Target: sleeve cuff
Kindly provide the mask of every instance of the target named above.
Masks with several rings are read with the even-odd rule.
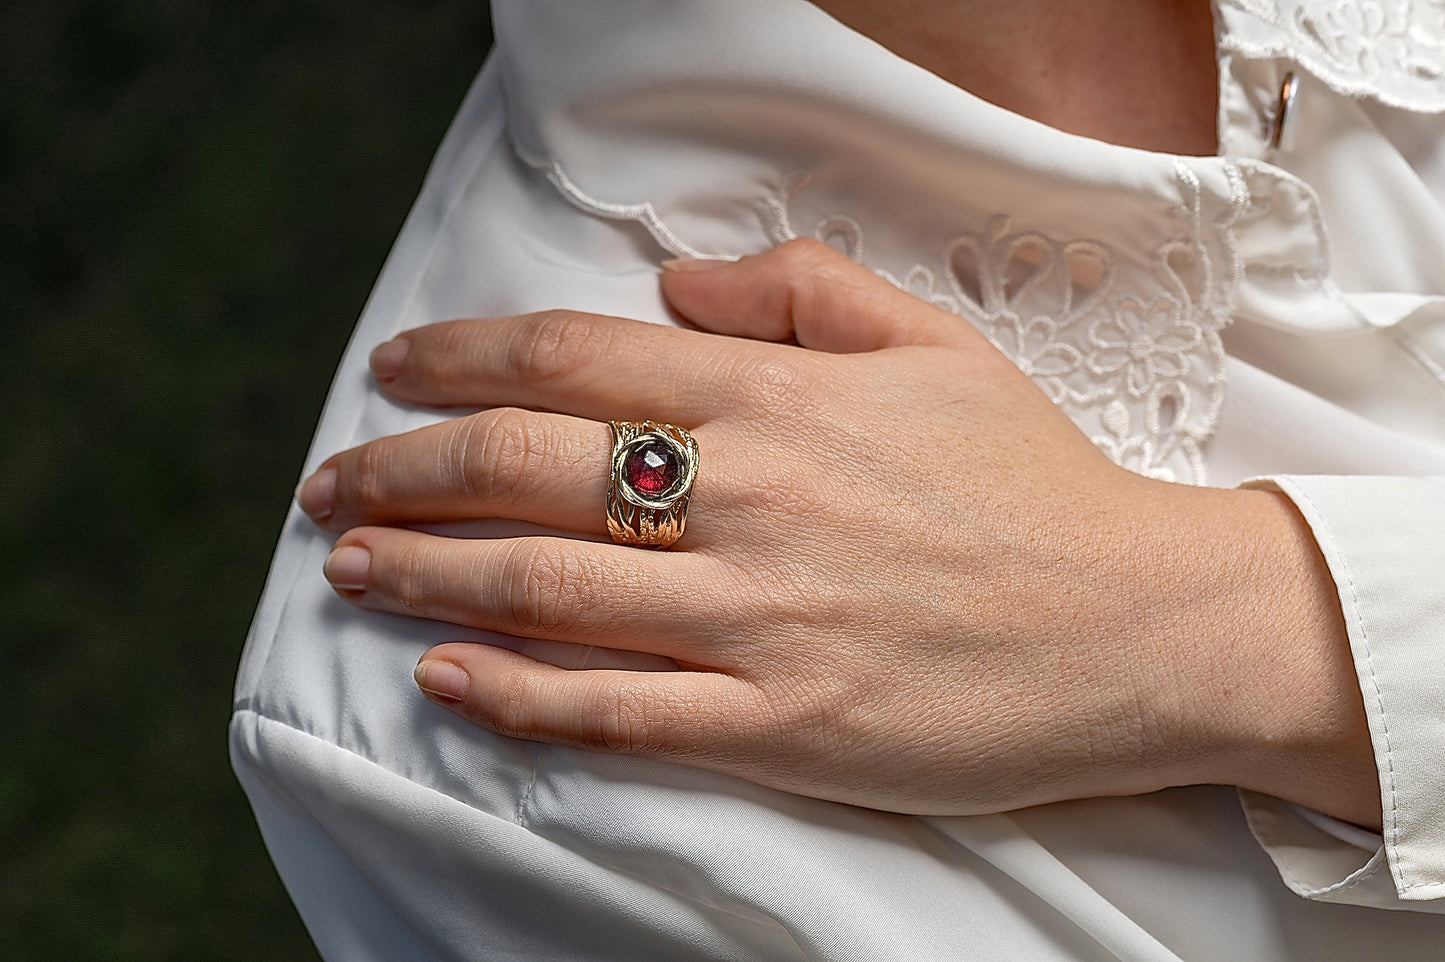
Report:
[[[1242,791],[1241,795],[1251,828],[1292,890],[1313,899],[1383,907],[1445,912],[1445,478],[1281,476],[1247,481],[1244,486],[1279,491],[1290,497],[1310,526],[1337,585],[1370,730],[1380,781],[1384,831],[1373,852],[1366,850],[1366,838],[1331,829],[1330,820],[1282,801]]]

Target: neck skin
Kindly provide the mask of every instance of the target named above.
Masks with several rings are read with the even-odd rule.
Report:
[[[1217,152],[1216,130],[1218,78],[1211,0],[817,0],[816,6],[898,54],[987,101],[1061,130],[1125,146],[1176,154],[1211,155]]]

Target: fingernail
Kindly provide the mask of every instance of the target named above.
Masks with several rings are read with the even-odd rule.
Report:
[[[296,493],[296,501],[312,519],[319,521],[329,518],[334,509],[334,498],[338,472],[335,467],[322,469],[302,482]]]
[[[417,685],[425,693],[436,698],[451,702],[459,702],[463,700],[470,685],[470,678],[466,671],[453,663],[437,660],[424,660],[419,662],[414,670],[414,677]]]
[[[372,555],[366,548],[350,545],[336,548],[330,553],[323,565],[323,572],[328,581],[336,588],[359,591],[367,589],[368,573]]]
[[[381,381],[388,381],[397,377],[401,371],[410,347],[409,341],[405,337],[388,341],[376,347],[370,355],[370,366],[375,377]]]
[[[661,267],[666,271],[688,273],[709,271],[735,263],[734,260],[717,258],[678,258],[661,261]]]

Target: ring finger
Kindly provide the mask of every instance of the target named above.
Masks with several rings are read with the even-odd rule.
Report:
[[[532,522],[568,532],[606,534],[604,507],[608,481],[610,438],[606,424],[568,416],[498,408],[368,443],[329,458],[298,491],[298,501],[313,519],[334,531],[362,524],[414,523],[499,518]]]

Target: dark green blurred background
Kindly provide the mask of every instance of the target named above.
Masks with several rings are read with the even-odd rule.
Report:
[[[0,10],[0,349],[0,855],[0,958],[21,960],[284,959],[316,958],[271,866],[225,754],[232,675],[290,493],[335,363],[441,136],[490,43],[486,4],[477,0],[208,4],[168,0],[6,3]]]

